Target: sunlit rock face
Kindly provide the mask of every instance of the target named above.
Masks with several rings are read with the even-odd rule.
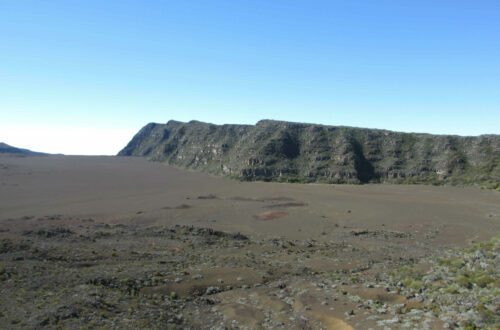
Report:
[[[118,155],[123,156],[146,156],[152,160],[249,181],[258,180],[288,182],[358,183],[376,182],[450,184],[476,184],[490,188],[498,188],[500,180],[500,135],[484,135],[476,137],[468,137],[395,132],[383,130],[262,120],[255,125],[217,125],[193,121],[186,123],[171,120],[166,124],[150,123],[142,128]]]

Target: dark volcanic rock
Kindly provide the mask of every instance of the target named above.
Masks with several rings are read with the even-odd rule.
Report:
[[[11,154],[30,155],[49,155],[45,153],[36,152],[26,149],[16,148],[2,142],[0,142],[0,154],[4,153]]]
[[[217,125],[193,121],[186,123],[171,120],[166,124],[151,123],[142,128],[124,149],[120,151],[119,156],[146,156],[153,160],[250,181],[257,180],[291,182],[362,183],[370,182],[478,184],[491,188],[500,188],[500,135],[485,135],[474,137],[404,133],[381,130],[330,126],[263,120],[254,125]]]

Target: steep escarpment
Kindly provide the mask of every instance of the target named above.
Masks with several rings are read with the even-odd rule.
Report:
[[[476,184],[491,188],[500,188],[500,135],[485,135],[474,137],[404,133],[381,130],[331,126],[264,120],[254,125],[217,125],[193,121],[186,123],[171,120],[166,124],[151,123],[142,128],[118,155],[123,156],[147,156],[152,160],[249,181],[258,180],[292,182],[356,183],[377,182],[450,184]]]

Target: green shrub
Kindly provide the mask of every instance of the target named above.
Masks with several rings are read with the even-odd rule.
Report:
[[[469,278],[463,275],[460,275],[456,277],[455,282],[461,286],[470,289],[472,286],[472,284]]]
[[[495,282],[495,278],[489,275],[482,275],[475,278],[473,278],[473,283],[474,283],[480,287],[483,288],[487,286],[489,284]]]
[[[453,294],[457,294],[459,291],[459,287],[454,285],[452,285],[450,286],[445,289],[448,293]]]
[[[424,284],[423,282],[419,280],[415,280],[410,283],[409,287],[415,290],[418,290],[422,288]]]

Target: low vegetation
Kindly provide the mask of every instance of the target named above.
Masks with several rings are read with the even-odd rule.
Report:
[[[438,327],[476,329],[500,327],[500,265],[497,259],[500,252],[500,237],[462,249],[434,249],[431,238],[419,243],[411,233],[380,230],[354,230],[337,226],[331,240],[321,241],[311,239],[293,240],[283,237],[265,238],[187,226],[143,226],[120,224],[109,225],[90,219],[66,219],[63,215],[50,217],[13,219],[18,227],[4,228],[0,244],[0,294],[10,299],[1,299],[0,327],[5,328],[218,328],[271,328],[320,328],[328,325],[359,328],[415,328]],[[23,221],[31,230],[16,230]]]

